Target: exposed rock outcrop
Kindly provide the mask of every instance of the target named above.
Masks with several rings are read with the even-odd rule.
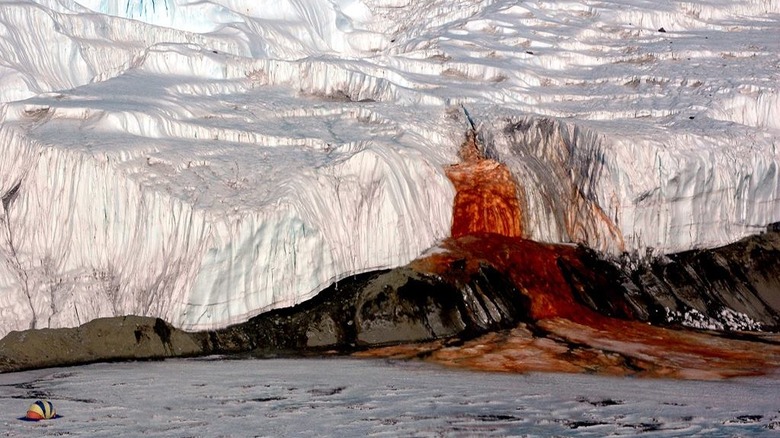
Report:
[[[780,331],[780,233],[764,233],[743,239],[730,245],[707,250],[698,250],[647,259],[642,261],[625,256],[622,260],[614,260],[585,247],[578,248],[584,268],[564,264],[562,267],[580,300],[590,308],[606,315],[650,322],[656,325],[682,325],[690,327],[724,330],[747,330]]]
[[[732,269],[741,274],[713,289],[706,281],[695,282],[689,278],[680,280],[688,289],[668,290],[669,295],[654,295],[657,290],[631,280],[640,269],[623,271],[610,260],[589,249],[572,245],[553,245],[495,235],[480,235],[451,240],[442,245],[447,250],[417,261],[413,265],[419,270],[433,273],[446,271],[454,263],[467,259],[466,270],[486,265],[507,274],[516,288],[528,301],[523,321],[516,328],[491,333],[463,342],[431,342],[414,345],[398,345],[362,352],[361,356],[404,358],[420,357],[440,363],[484,370],[517,372],[535,371],[581,372],[620,375],[708,379],[757,374],[780,367],[780,334],[726,330],[722,329],[742,330],[758,328],[751,317],[759,317],[761,312],[777,316],[770,306],[760,307],[761,296],[752,293],[762,282],[763,256],[772,257],[771,252],[738,268],[736,262]],[[665,304],[684,306],[683,298],[687,293],[696,294],[696,299],[709,304],[702,309],[701,317],[707,324],[693,327],[717,329],[702,331],[682,327]],[[739,282],[744,290],[741,300],[752,304],[742,306],[743,313],[728,307],[728,289]],[[777,297],[780,290],[767,288],[761,294]],[[741,242],[734,247],[753,246],[755,242]],[[716,257],[721,250],[699,253]],[[696,264],[698,258],[694,257],[684,263]],[[690,270],[690,265],[683,264],[678,268]],[[756,236],[755,241],[762,241],[767,236]]]
[[[209,332],[207,350],[216,353],[247,352],[314,351],[332,350],[347,351],[384,345],[455,337],[470,338],[489,331],[514,326],[525,312],[525,301],[505,275],[488,266],[481,266],[473,271],[464,271],[456,262],[451,270],[441,275],[434,275],[407,267],[385,272],[360,275],[335,284],[313,299],[293,308],[273,311],[226,329]]]
[[[0,341],[0,372],[102,361],[152,359],[212,354],[249,353],[258,356],[287,354],[318,354],[326,351],[349,352],[364,348],[448,338],[469,339],[489,331],[514,327],[525,312],[526,302],[507,277],[489,266],[481,266],[473,271],[465,271],[455,262],[453,271],[441,276],[428,274],[406,267],[351,277],[331,286],[315,298],[295,307],[268,312],[241,324],[217,331],[190,333],[180,331],[159,319],[132,316],[94,320],[77,328],[30,330],[11,333]]]
[[[74,365],[103,361],[160,359],[168,357],[182,357],[195,355],[203,353],[202,345],[198,340],[199,336],[178,330],[159,318],[127,316],[123,317],[96,319],[76,328],[44,329],[18,331],[12,332],[0,340],[0,373],[27,369]]]
[[[387,357],[423,357],[442,363],[488,370],[521,371],[537,370],[699,378],[711,378],[759,373],[780,365],[780,335],[771,333],[688,330],[674,317],[695,311],[715,329],[757,329],[756,325],[734,326],[734,314],[760,325],[761,330],[777,330],[780,260],[780,234],[767,232],[719,249],[683,253],[640,264],[620,263],[582,246],[546,244],[491,234],[467,236],[445,242],[441,248],[403,268],[364,274],[343,280],[296,307],[269,312],[243,323],[218,331],[191,333],[181,332],[157,318],[124,317],[95,320],[78,328],[13,332],[0,341],[0,372],[111,360],[158,359],[182,356],[237,353],[263,356],[360,352],[364,355]]]

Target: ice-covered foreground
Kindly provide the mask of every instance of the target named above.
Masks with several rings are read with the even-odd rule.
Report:
[[[466,127],[461,104],[479,126],[490,156],[507,164],[520,185],[527,237],[550,241],[579,241],[614,252],[651,246],[667,251],[726,243],[780,219],[780,90],[780,0],[674,2],[614,1],[409,0],[161,1],[38,0],[2,3],[0,20],[0,337],[11,330],[76,325],[99,316],[134,314],[159,316],[184,329],[206,329],[238,322],[268,309],[302,302],[333,281],[358,272],[405,264],[449,234],[454,192],[442,169],[454,160]]]
[[[0,375],[0,420],[6,436],[82,436],[99,437],[132,436],[172,437],[189,436],[508,436],[776,436],[780,427],[777,399],[780,379],[756,378],[722,382],[673,381],[649,379],[618,379],[580,375],[540,374],[521,375],[459,372],[412,362],[383,362],[334,359],[330,360],[245,360],[241,361],[173,360],[157,363],[107,364]],[[30,403],[39,398],[50,398],[62,419],[36,423],[18,421]]]

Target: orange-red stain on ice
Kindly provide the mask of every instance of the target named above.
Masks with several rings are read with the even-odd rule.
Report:
[[[460,345],[448,346],[444,341],[379,348],[361,354],[370,356],[399,357],[425,357],[429,360],[445,364],[482,370],[519,372],[530,371],[581,372],[621,375],[707,379],[759,374],[780,367],[780,335],[749,335],[746,340],[730,339],[716,333],[655,327],[639,321],[607,317],[582,304],[575,296],[574,289],[561,270],[560,261],[588,273],[574,246],[534,242],[523,239],[521,192],[505,166],[480,156],[473,136],[469,136],[461,151],[462,163],[448,168],[447,173],[457,190],[453,215],[452,238],[441,244],[446,250],[412,262],[411,266],[421,272],[447,276],[456,260],[461,267],[466,260],[466,272],[475,272],[481,264],[488,264],[509,275],[515,286],[528,300],[526,322],[511,330],[484,335]],[[625,316],[631,318],[630,308],[621,307]]]
[[[410,265],[418,271],[441,275],[452,272],[452,265],[466,260],[466,271],[476,272],[480,265],[488,264],[509,275],[517,289],[528,298],[527,320],[511,330],[487,334],[462,344],[448,345],[443,341],[412,345],[402,345],[373,350],[364,355],[388,357],[423,357],[427,360],[453,366],[489,371],[526,372],[530,371],[581,372],[602,374],[695,379],[712,379],[761,374],[780,367],[780,334],[745,335],[745,340],[732,339],[715,332],[674,329],[652,326],[640,321],[607,317],[582,304],[574,295],[573,286],[567,282],[558,262],[563,259],[572,266],[580,263],[575,246],[547,244],[522,239],[485,234],[449,240],[442,245],[447,250],[415,261]]]
[[[496,233],[504,236],[519,237],[523,235],[522,212],[520,204],[518,187],[507,167],[499,162],[482,157],[478,149],[474,135],[471,132],[460,150],[461,162],[450,167],[445,171],[456,188],[451,235],[455,238],[475,233]]]
[[[440,346],[425,352],[430,360],[450,365],[490,371],[537,371],[582,372],[621,375],[707,379],[760,374],[780,366],[780,334],[747,335],[747,340],[730,339],[719,334],[692,330],[678,330],[653,326],[643,322],[607,317],[580,303],[575,297],[572,285],[567,282],[558,262],[562,260],[574,266],[580,263],[574,246],[548,244],[494,235],[482,235],[450,240],[444,245],[449,251],[415,261],[412,265],[419,270],[443,274],[453,261],[467,259],[467,269],[476,269],[480,263],[489,264],[508,274],[519,291],[529,299],[528,321],[509,331],[489,334],[457,346]]]

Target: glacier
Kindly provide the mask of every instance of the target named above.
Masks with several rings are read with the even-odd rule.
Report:
[[[550,242],[575,242],[613,253],[650,250],[668,252],[720,245],[760,231],[780,218],[780,84],[777,71],[780,61],[780,0],[645,3],[637,1],[384,0],[180,1],[37,0],[3,3],[0,18],[0,337],[15,329],[75,326],[98,317],[131,314],[158,316],[187,331],[224,327],[271,309],[298,304],[347,275],[406,264],[449,236],[455,192],[443,169],[454,162],[468,126],[464,108],[475,123],[487,155],[507,165],[522,189],[526,238]]]

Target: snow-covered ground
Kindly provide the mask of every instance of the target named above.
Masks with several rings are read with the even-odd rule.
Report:
[[[253,436],[545,436],[777,436],[780,431],[780,414],[777,403],[780,378],[753,378],[714,382],[608,378],[584,375],[544,374],[500,374],[457,371],[416,362],[387,362],[346,359],[292,360],[172,360],[154,363],[115,363],[0,375],[0,436],[12,437],[43,436],[78,436],[101,437],[132,436],[167,437],[196,436],[222,437]],[[62,418],[38,423],[19,421],[30,403],[42,397],[51,400]]]
[[[2,3],[0,16],[0,337],[12,330],[76,325],[99,316],[134,314],[159,316],[184,329],[206,329],[238,322],[269,309],[300,303],[337,279],[359,272],[405,264],[449,234],[454,190],[444,174],[467,130],[463,107],[479,126],[490,155],[507,164],[523,187],[527,237],[550,241],[581,241],[612,252],[652,246],[667,251],[726,243],[780,219],[780,80],[780,0],[664,2],[629,1],[395,0],[175,1],[34,0]]]

